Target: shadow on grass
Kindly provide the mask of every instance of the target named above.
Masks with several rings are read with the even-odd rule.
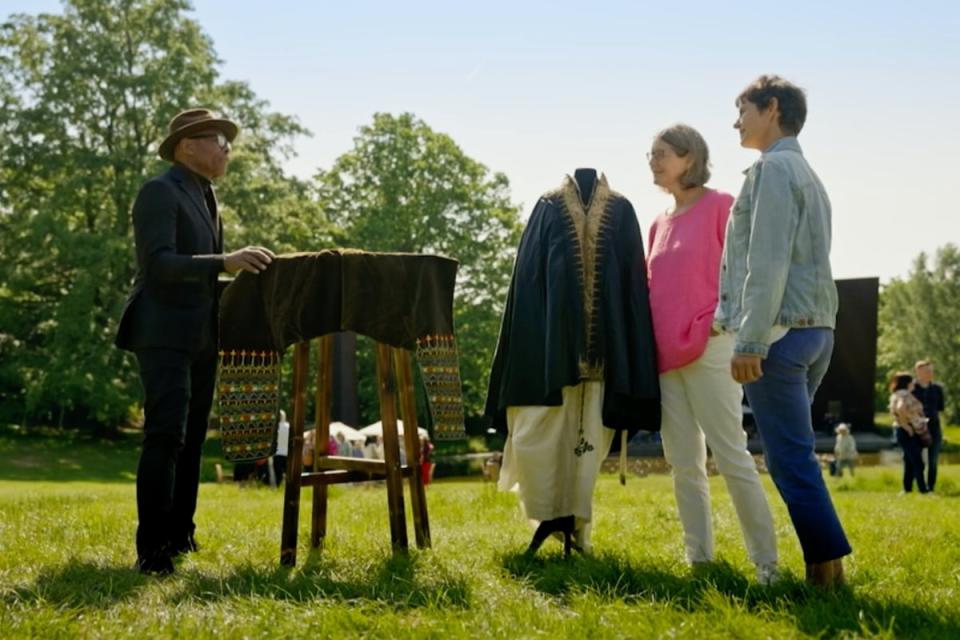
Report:
[[[313,553],[303,568],[239,566],[227,576],[215,576],[191,571],[181,565],[173,576],[157,578],[142,576],[130,566],[103,566],[89,562],[73,561],[64,566],[42,572],[31,586],[13,589],[3,594],[0,600],[7,606],[15,604],[49,604],[59,607],[82,608],[108,608],[120,602],[136,597],[141,589],[159,581],[176,583],[178,587],[170,598],[173,604],[185,602],[210,602],[230,598],[253,597],[302,602],[326,599],[359,605],[384,606],[399,610],[428,607],[465,609],[470,607],[469,587],[463,577],[447,575],[436,567],[420,568],[417,556],[399,554],[385,557],[361,567],[321,562],[317,553]]]
[[[576,556],[566,560],[559,554],[530,558],[519,552],[502,556],[502,564],[508,573],[539,591],[563,599],[582,593],[593,594],[602,599],[627,602],[658,602],[687,612],[711,610],[716,606],[715,594],[719,594],[739,607],[762,614],[767,611],[792,616],[798,630],[806,634],[831,636],[848,631],[872,634],[888,632],[898,637],[960,638],[960,614],[924,608],[888,600],[879,600],[857,595],[855,588],[822,593],[789,574],[773,587],[762,587],[749,580],[732,565],[716,563],[689,575],[679,575],[654,565],[635,565],[616,555]]]
[[[48,429],[40,433],[24,433],[0,426],[0,457],[4,462],[0,467],[0,481],[68,482],[73,481],[98,482],[130,482],[135,479],[143,432],[123,432],[107,438],[79,431]],[[217,462],[223,463],[220,440],[209,436],[203,447],[203,465],[201,481],[210,481],[216,478],[214,466]]]
[[[83,607],[106,608],[135,596],[138,590],[153,579],[141,575],[130,566],[105,566],[88,562],[74,560],[65,565],[45,570],[39,574],[32,586],[13,589],[3,595],[2,600],[6,605],[17,603],[35,604],[46,603],[61,607]]]
[[[236,597],[262,597],[299,602],[328,599],[362,605],[387,606],[395,609],[434,608],[470,608],[469,586],[462,577],[448,574],[439,567],[432,565],[427,569],[421,567],[417,553],[390,555],[362,565],[325,561],[319,552],[313,551],[302,568],[242,566],[226,576],[188,575],[183,589],[174,597],[174,601],[212,601]]]

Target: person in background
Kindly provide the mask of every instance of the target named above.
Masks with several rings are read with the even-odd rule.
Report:
[[[855,440],[850,431],[849,425],[845,423],[840,423],[835,429],[836,436],[834,450],[836,476],[843,477],[843,468],[848,468],[853,477],[858,453]]]
[[[352,457],[352,448],[342,432],[340,432],[335,435],[335,440],[336,452],[331,454],[344,457]]]
[[[890,384],[891,394],[889,402],[889,408],[895,427],[898,442],[903,454],[903,493],[912,493],[914,481],[920,493],[925,494],[929,491],[924,475],[924,465],[922,453],[925,443],[929,441],[929,433],[927,429],[927,419],[924,414],[922,405],[912,393],[913,379],[909,372],[902,371],[895,374]]]
[[[432,455],[434,448],[428,436],[424,435],[420,437],[421,455],[421,462],[422,476],[424,485],[429,485],[432,481],[433,471],[435,466],[432,460]]]
[[[364,457],[368,459],[382,459],[382,454],[378,450],[376,445],[378,437],[373,435],[367,436],[363,446]]]
[[[364,442],[360,441],[351,441],[352,453],[351,452],[352,457],[357,458],[365,458]]]
[[[483,462],[482,471],[484,482],[491,482],[496,483],[499,479],[500,470],[502,462],[502,452],[498,451],[495,451]]]
[[[281,409],[279,414],[276,451],[273,457],[273,464],[276,486],[280,486],[283,482],[287,466],[287,461],[289,437],[289,430],[290,426],[286,416],[285,411]]]
[[[927,427],[932,441],[927,449],[927,475],[926,482],[928,491],[933,492],[935,488],[937,477],[938,459],[943,440],[943,433],[939,415],[945,409],[943,387],[934,381],[934,364],[927,359],[916,362],[914,370],[916,376],[912,393],[922,404],[925,416],[928,420]]]
[[[340,455],[340,449],[338,441],[332,434],[328,438],[328,444],[327,451],[328,455],[335,456]]]
[[[734,346],[734,334],[715,331],[712,326],[717,305],[720,261],[733,196],[705,187],[710,176],[708,146],[694,128],[678,123],[656,134],[648,159],[655,184],[674,197],[674,206],[656,218],[648,234],[647,268],[650,303],[656,341],[662,409],[661,435],[665,458],[671,466],[678,512],[683,526],[687,560],[694,566],[714,561],[714,540],[706,463],[708,445],[733,501],[747,549],[760,584],[772,584],[778,577],[778,557],[774,522],[742,424],[742,387],[730,377],[729,365]]]
[[[316,438],[316,428],[312,428],[305,431],[303,436],[302,463],[304,469],[312,469]]]

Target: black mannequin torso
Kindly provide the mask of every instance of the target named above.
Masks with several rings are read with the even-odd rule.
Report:
[[[578,185],[580,191],[581,199],[585,209],[589,205],[597,180],[597,170],[590,168],[577,168],[574,173],[574,178]]]

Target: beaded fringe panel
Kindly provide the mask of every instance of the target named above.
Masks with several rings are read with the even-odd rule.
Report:
[[[281,354],[270,351],[220,351],[219,390],[219,417],[224,459],[232,461],[257,460],[272,455],[275,449],[279,396]]]
[[[433,420],[434,434],[435,440],[452,440],[465,438],[464,414],[458,355],[455,337],[451,335],[428,336],[417,340],[416,356],[424,382]]]

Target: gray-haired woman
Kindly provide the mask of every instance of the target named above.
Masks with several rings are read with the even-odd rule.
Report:
[[[728,374],[734,343],[733,335],[713,331],[713,320],[718,301],[719,269],[732,196],[705,186],[710,177],[708,148],[702,136],[693,128],[679,123],[657,133],[648,157],[654,183],[674,197],[674,206],[657,217],[648,234],[649,248],[647,264],[651,308],[658,353],[662,410],[661,428],[664,454],[672,469],[677,506],[683,527],[687,560],[695,565],[713,561],[714,551],[709,486],[706,471],[707,444],[731,494],[751,561],[755,563],[758,581],[767,585],[778,579],[778,557],[773,520],[742,425],[742,389]]]

